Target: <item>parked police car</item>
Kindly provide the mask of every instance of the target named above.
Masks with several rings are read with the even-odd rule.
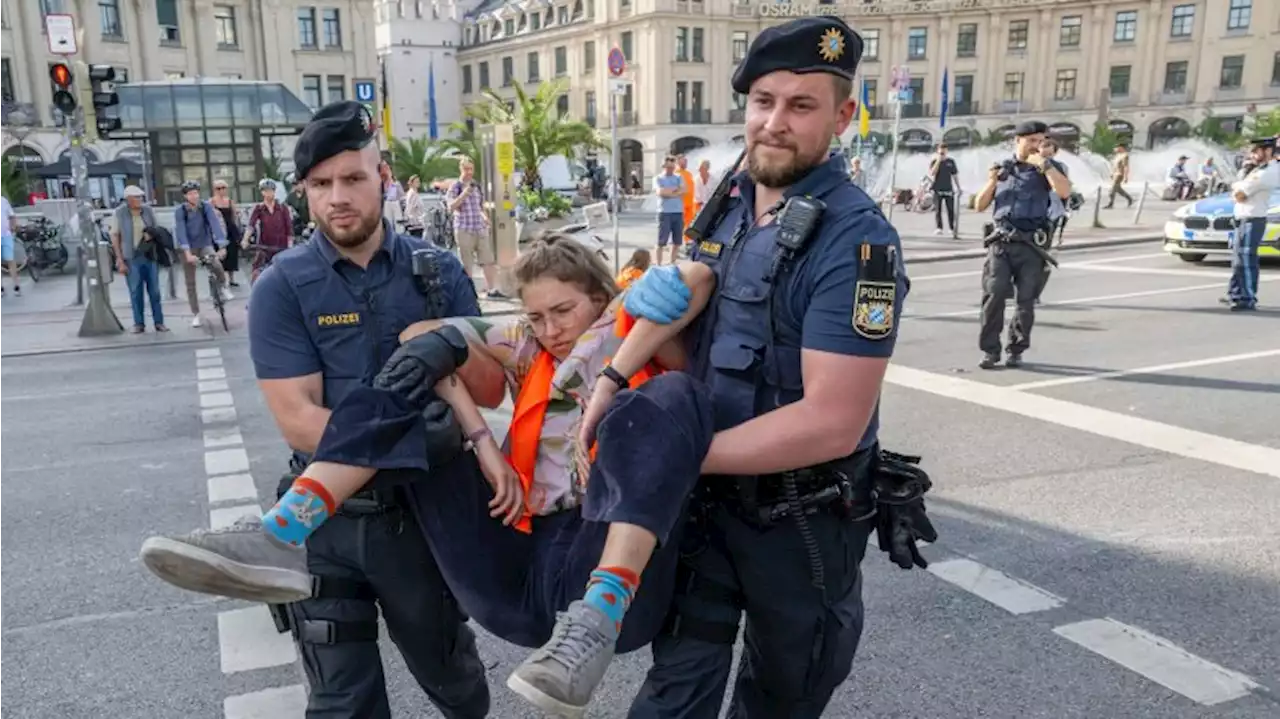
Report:
[[[1230,253],[1230,243],[1237,232],[1233,215],[1234,202],[1228,193],[1206,198],[1186,204],[1174,212],[1172,219],[1165,223],[1164,238],[1164,249],[1186,262],[1198,262],[1209,256],[1221,256],[1224,260]],[[1280,257],[1280,189],[1270,195],[1267,222],[1267,230],[1260,248],[1260,256]]]

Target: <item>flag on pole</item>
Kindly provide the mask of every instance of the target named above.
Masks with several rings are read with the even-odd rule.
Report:
[[[437,139],[439,130],[437,118],[435,88],[434,69],[434,61],[432,58],[429,69],[428,100],[429,126],[429,138],[433,140]]]
[[[859,136],[864,139],[869,135],[871,115],[869,105],[869,93],[865,78],[862,83],[862,88],[861,97],[858,110],[859,114]]]
[[[947,116],[949,107],[949,70],[945,67],[942,80],[941,95],[941,102],[942,106],[940,114],[940,128],[945,129]]]

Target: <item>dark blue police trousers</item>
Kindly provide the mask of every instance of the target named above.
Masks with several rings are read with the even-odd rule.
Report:
[[[610,522],[625,522],[653,531],[659,545],[641,578],[641,586],[623,624],[617,651],[627,652],[648,644],[663,626],[673,594],[681,532],[689,499],[714,432],[710,397],[705,387],[682,373],[666,373],[633,390],[622,391],[612,404],[597,431],[598,452],[588,479],[582,507],[534,518],[532,534],[520,533],[488,515],[493,494],[470,452],[442,467],[430,468],[420,413],[399,396],[384,390],[363,388],[353,391],[335,407],[314,460],[377,468],[422,470],[426,476],[409,486],[413,508],[443,575],[463,610],[487,630],[506,641],[528,647],[539,647],[549,639],[557,613],[582,596],[591,571],[598,566]]]

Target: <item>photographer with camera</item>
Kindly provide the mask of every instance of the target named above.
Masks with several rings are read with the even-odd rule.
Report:
[[[1057,264],[1047,252],[1052,242],[1052,223],[1049,216],[1051,192],[1061,199],[1069,198],[1071,186],[1064,169],[1059,163],[1040,154],[1041,143],[1045,141],[1047,127],[1043,122],[1030,121],[1019,124],[1015,131],[1015,156],[991,167],[988,179],[975,201],[975,209],[981,213],[994,203],[993,221],[984,228],[984,245],[989,249],[984,271],[979,345],[984,355],[979,365],[983,369],[993,369],[1001,360],[1001,331],[1007,301],[1016,294],[1016,313],[1009,327],[1006,367],[1020,367],[1023,353],[1030,347],[1030,334],[1034,321],[1035,297],[1043,279],[1044,263]]]

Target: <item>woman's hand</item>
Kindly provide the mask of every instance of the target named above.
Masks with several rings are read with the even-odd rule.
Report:
[[[479,445],[477,453],[482,472],[496,495],[489,501],[490,516],[494,518],[502,518],[503,525],[510,526],[521,517],[524,507],[523,489],[518,473],[507,461],[495,441],[491,437]]]
[[[616,383],[607,378],[601,377],[597,381],[592,394],[583,413],[580,427],[579,438],[585,451],[589,451],[595,440],[595,433],[609,406],[620,389]]]

